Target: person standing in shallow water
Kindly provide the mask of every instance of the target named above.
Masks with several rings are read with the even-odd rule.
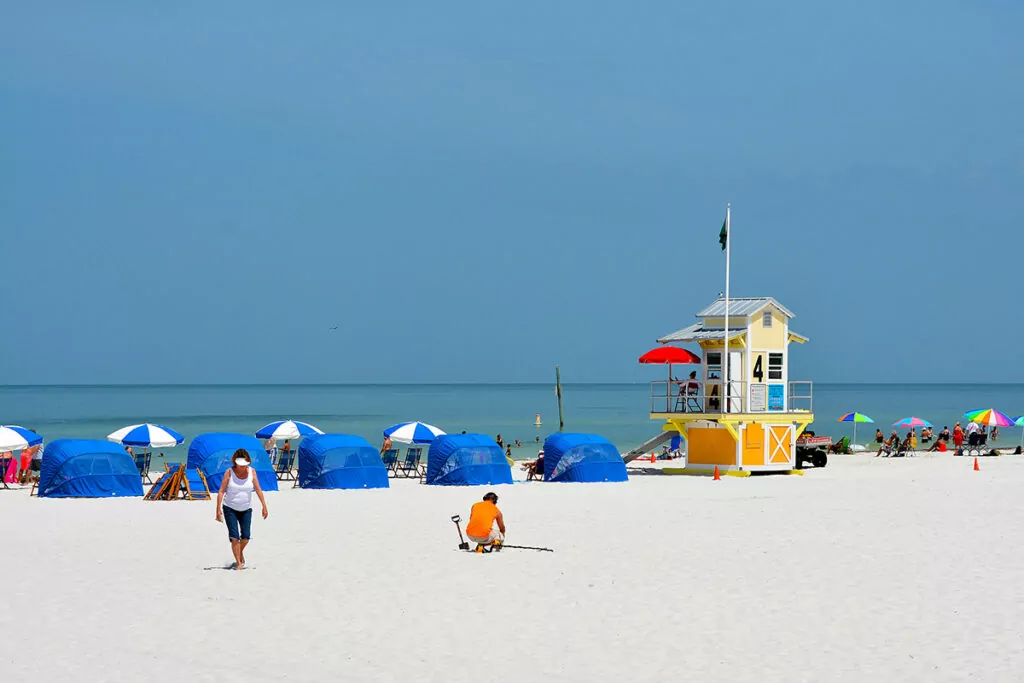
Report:
[[[226,471],[222,480],[217,499],[216,521],[226,523],[233,556],[235,560],[234,567],[238,571],[245,567],[244,551],[250,540],[252,509],[251,494],[256,493],[262,505],[262,517],[267,520],[268,510],[263,493],[255,470],[251,466],[251,458],[245,449],[238,449],[232,456],[233,466]]]

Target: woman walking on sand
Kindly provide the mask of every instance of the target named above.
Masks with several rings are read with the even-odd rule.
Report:
[[[252,511],[252,493],[256,493],[262,505],[262,518],[267,519],[268,511],[263,492],[255,470],[251,466],[251,458],[245,449],[237,449],[232,457],[233,467],[225,472],[218,494],[216,517],[217,522],[226,522],[233,555],[235,559],[234,568],[239,571],[245,568],[244,550],[250,541],[250,534]]]

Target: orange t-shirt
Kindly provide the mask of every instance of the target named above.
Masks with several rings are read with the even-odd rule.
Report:
[[[471,509],[470,520],[466,528],[467,535],[479,538],[485,538],[490,534],[495,520],[501,512],[497,506],[489,501],[482,501],[474,504]]]

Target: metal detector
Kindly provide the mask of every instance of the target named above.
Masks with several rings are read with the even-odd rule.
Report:
[[[451,518],[452,522],[456,525],[459,535],[460,540],[459,549],[467,551],[469,550],[469,543],[465,541],[462,534],[460,525],[461,519],[460,515],[455,514]]]

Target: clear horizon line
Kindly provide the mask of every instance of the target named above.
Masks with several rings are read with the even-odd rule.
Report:
[[[481,381],[479,382],[260,382],[250,383],[228,382],[210,382],[96,383],[74,383],[0,384],[0,389],[49,388],[93,388],[200,387],[352,387],[467,386],[553,386],[554,382],[544,381],[509,382],[505,381]],[[982,386],[1023,386],[1024,382],[890,382],[817,381],[813,384],[829,386],[955,386],[959,387]],[[631,381],[598,380],[600,381],[584,381],[564,382],[564,386],[631,386],[648,384],[651,380]]]

